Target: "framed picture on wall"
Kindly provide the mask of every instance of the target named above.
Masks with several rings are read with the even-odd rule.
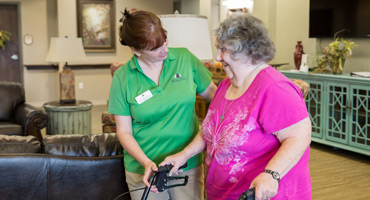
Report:
[[[114,0],[77,0],[77,19],[78,37],[82,38],[84,48],[86,52],[115,52],[116,50],[115,38],[116,34],[115,23],[115,7]]]

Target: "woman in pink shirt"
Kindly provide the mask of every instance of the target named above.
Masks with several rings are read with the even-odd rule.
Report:
[[[309,147],[311,140],[311,122],[300,89],[285,76],[267,64],[274,57],[275,51],[274,46],[261,20],[248,14],[235,14],[222,22],[216,31],[217,60],[223,62],[227,77],[219,86],[202,125],[202,130],[190,144],[181,152],[166,158],[162,164],[168,164],[175,165],[170,173],[176,173],[179,166],[183,165],[189,158],[206,149],[207,176],[206,181],[207,199],[235,200],[249,188],[255,188],[255,200],[272,199],[294,199],[305,200],[312,199],[309,166]]]

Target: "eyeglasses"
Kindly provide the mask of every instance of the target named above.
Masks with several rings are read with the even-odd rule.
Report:
[[[231,50],[226,48],[227,47],[216,47],[217,51],[220,51],[223,55],[223,53],[227,52],[231,54],[235,52]]]
[[[229,50],[225,47],[220,47],[216,46],[217,51],[219,51],[224,52]]]

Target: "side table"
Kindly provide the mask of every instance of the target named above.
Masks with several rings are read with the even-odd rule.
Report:
[[[49,135],[64,134],[62,135],[71,134],[91,134],[91,113],[92,103],[89,101],[80,100],[75,103],[66,104],[62,104],[58,101],[47,102],[43,106],[48,115],[49,118],[46,131],[46,134]]]

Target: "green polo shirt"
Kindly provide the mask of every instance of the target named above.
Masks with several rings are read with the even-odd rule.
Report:
[[[168,54],[163,66],[158,85],[145,75],[139,65],[135,56],[117,70],[114,75],[111,86],[109,98],[108,112],[117,115],[127,116],[131,115],[132,119],[132,128],[134,137],[146,155],[157,164],[163,161],[166,156],[174,154],[180,151],[191,142],[197,133],[199,128],[194,106],[196,98],[196,93],[202,93],[208,87],[211,82],[211,74],[205,66],[191,52],[184,48],[169,48]],[[133,173],[144,173],[144,169],[134,158],[124,151],[125,158],[124,162],[126,170]],[[200,165],[204,161],[201,153],[188,160],[188,166],[185,170],[191,169]]]

